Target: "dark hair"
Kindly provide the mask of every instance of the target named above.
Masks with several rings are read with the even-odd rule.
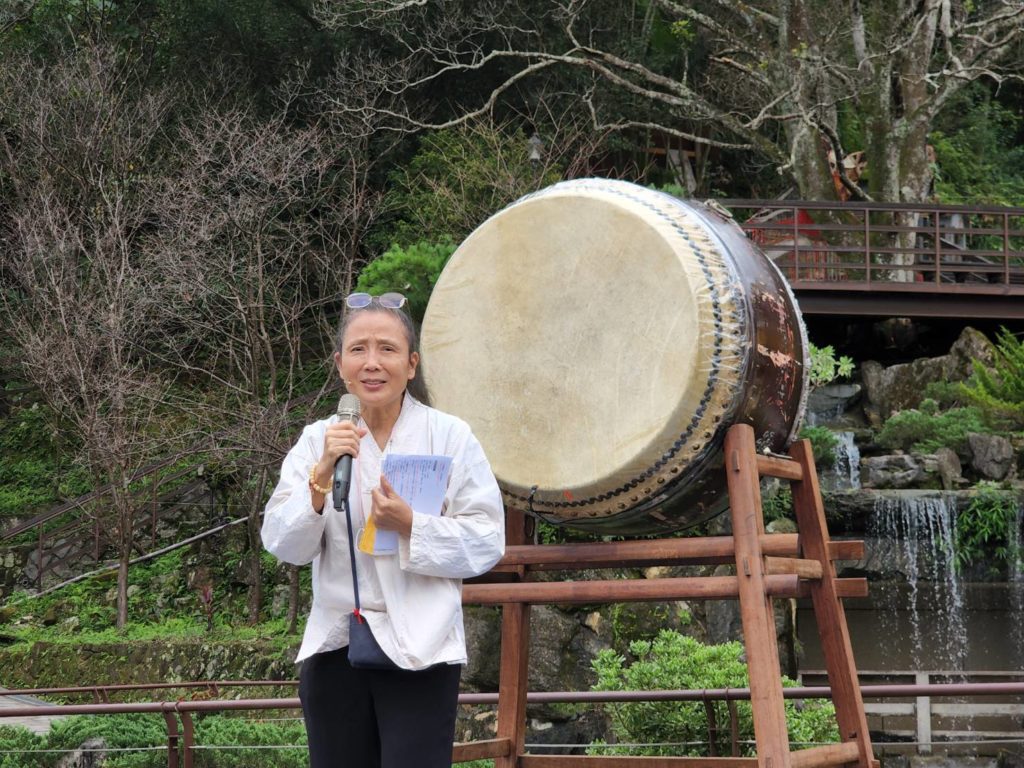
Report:
[[[375,298],[368,306],[355,309],[348,309],[343,313],[339,326],[336,342],[336,351],[343,355],[343,341],[345,333],[353,318],[360,314],[368,312],[386,313],[395,317],[400,321],[408,344],[410,357],[415,351],[419,356],[419,361],[414,378],[408,382],[407,389],[410,395],[425,405],[431,406],[431,399],[425,381],[422,354],[419,348],[419,338],[417,330],[413,321],[409,315],[401,309],[395,309],[381,306]]]

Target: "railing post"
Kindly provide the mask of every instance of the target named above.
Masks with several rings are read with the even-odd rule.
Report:
[[[166,710],[163,713],[167,728],[167,742],[168,746],[167,757],[167,768],[179,768],[178,753],[178,741],[179,737],[176,717],[174,712]]]
[[[935,282],[937,286],[941,281],[941,236],[939,214],[938,210],[933,211],[934,223],[934,231],[935,269]]]
[[[800,280],[800,254],[798,210],[795,206],[792,208],[793,216],[793,231],[794,253],[794,281]]]
[[[916,730],[916,740],[918,744],[918,754],[932,754],[931,702],[930,696],[917,696],[915,704],[915,709],[917,725]],[[916,672],[915,677],[915,683],[919,685],[928,685],[930,676],[928,672]]]
[[[1009,246],[1009,228],[1008,224],[1009,214],[1004,211],[1003,218],[1003,242],[1004,274],[1004,285],[1010,286]]]
[[[179,712],[183,727],[184,742],[183,747],[184,764],[183,768],[193,768],[194,726],[190,712],[182,711]]]
[[[863,238],[865,269],[865,282],[870,283],[872,278],[871,271],[870,238],[871,234],[870,227],[870,209],[866,207],[863,211]]]

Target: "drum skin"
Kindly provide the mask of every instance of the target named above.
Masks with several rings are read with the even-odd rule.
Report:
[[[456,250],[436,283],[423,322],[421,346],[427,383],[436,407],[466,419],[482,443],[509,506],[562,526],[603,534],[661,534],[694,525],[725,509],[728,503],[721,465],[725,432],[734,422],[753,425],[759,451],[782,452],[794,438],[804,412],[808,369],[806,333],[795,300],[783,276],[723,211],[622,181],[585,179],[563,182],[518,200],[484,222]]]

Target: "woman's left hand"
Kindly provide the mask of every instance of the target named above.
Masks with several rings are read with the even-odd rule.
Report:
[[[413,520],[413,512],[411,508],[394,490],[383,474],[380,479],[380,486],[372,491],[372,513],[375,525],[378,529],[395,531],[407,537],[411,535]]]

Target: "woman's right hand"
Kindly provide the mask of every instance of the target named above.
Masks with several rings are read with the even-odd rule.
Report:
[[[323,451],[315,473],[317,484],[329,489],[333,484],[335,463],[343,455],[349,455],[354,458],[358,456],[361,438],[367,434],[367,428],[357,427],[350,422],[344,421],[328,426],[325,434]]]

